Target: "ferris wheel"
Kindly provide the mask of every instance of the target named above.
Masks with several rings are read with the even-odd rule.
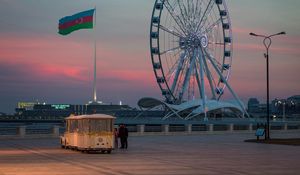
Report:
[[[151,19],[150,38],[150,50],[154,73],[162,94],[165,98],[167,103],[172,104],[180,104],[187,101],[197,99],[202,99],[203,105],[207,99],[219,100],[224,93],[226,87],[240,103],[237,96],[228,84],[228,80],[231,72],[233,47],[232,42],[232,30],[228,11],[225,0],[156,0],[154,6]]]

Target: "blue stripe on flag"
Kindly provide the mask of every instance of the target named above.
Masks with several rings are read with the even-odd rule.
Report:
[[[66,22],[72,21],[79,18],[89,16],[93,16],[94,12],[95,9],[91,9],[91,10],[84,11],[73,15],[72,16],[68,16],[64,17],[59,20],[59,24],[62,24]]]

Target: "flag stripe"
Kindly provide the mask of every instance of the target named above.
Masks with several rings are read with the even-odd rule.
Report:
[[[91,9],[91,10],[84,11],[73,15],[71,16],[67,16],[63,18],[62,17],[59,21],[59,24],[61,24],[71,21],[76,20],[78,18],[89,16],[93,16],[94,12],[95,9]]]
[[[87,23],[78,24],[67,28],[62,30],[58,30],[60,31],[58,33],[62,35],[66,35],[74,31],[81,29],[88,29],[93,28],[93,22],[85,22]]]
[[[93,16],[86,16],[84,17],[75,19],[75,20],[67,22],[60,24],[59,25],[59,30],[63,30],[69,27],[80,24],[88,22],[93,22]]]

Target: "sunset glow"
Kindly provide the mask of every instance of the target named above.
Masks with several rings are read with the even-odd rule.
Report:
[[[82,0],[74,2],[70,0],[62,2],[58,0],[43,2],[36,1],[2,0],[0,8],[1,17],[0,22],[0,112],[12,113],[18,101],[31,101],[38,100],[53,103],[76,103],[83,104],[92,99],[93,51],[94,31],[90,30],[77,31],[67,36],[60,36],[57,32],[58,21],[61,17],[97,6],[97,26],[96,30],[97,50],[97,77],[98,99],[108,103],[118,103],[121,99],[123,103],[135,106],[139,98],[146,96],[162,97],[153,74],[149,48],[149,28],[152,9],[154,1],[139,0],[117,1],[86,1]],[[300,32],[299,14],[300,2],[296,0],[279,1],[267,0],[260,5],[256,5],[261,1],[232,0],[227,2],[233,26],[233,37],[234,52],[231,77],[230,75],[229,82],[240,97],[245,102],[251,97],[256,97],[261,100],[265,100],[265,61],[263,54],[265,50],[261,40],[249,36],[250,31],[265,34],[270,34],[286,30],[287,35],[274,38],[270,51],[270,92],[271,98],[283,98],[300,93],[300,79],[298,75],[300,64]],[[225,92],[225,99],[232,98]],[[274,6],[264,6],[267,2]],[[137,9],[133,4],[138,5]]]

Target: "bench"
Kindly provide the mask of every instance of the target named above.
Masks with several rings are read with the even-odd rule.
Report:
[[[259,140],[259,137],[264,135],[265,133],[265,129],[263,128],[258,128],[256,131],[255,136],[257,136],[257,140]]]

